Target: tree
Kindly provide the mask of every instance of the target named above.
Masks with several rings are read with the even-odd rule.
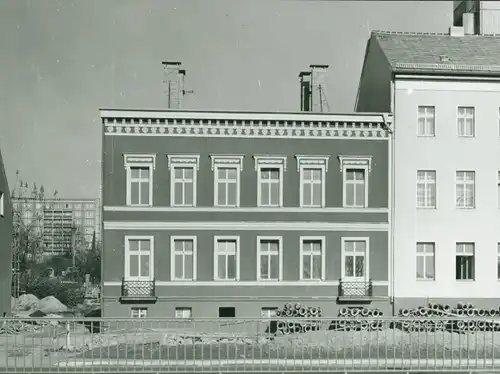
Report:
[[[85,277],[85,274],[89,274],[92,283],[99,283],[101,279],[101,253],[100,246],[96,239],[96,234],[94,230],[90,248],[78,252],[76,264],[77,272],[81,274],[79,275]]]

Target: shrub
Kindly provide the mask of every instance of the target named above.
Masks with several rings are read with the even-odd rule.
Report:
[[[84,289],[80,285],[73,283],[63,283],[59,280],[35,276],[30,279],[29,280],[26,285],[26,292],[34,295],[41,299],[47,296],[54,296],[63,304],[70,308],[82,303],[84,300]]]

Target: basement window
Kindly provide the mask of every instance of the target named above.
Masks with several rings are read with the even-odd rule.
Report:
[[[263,307],[261,310],[261,318],[272,318],[276,317],[276,313],[278,309],[277,307]]]
[[[147,318],[148,311],[147,308],[136,307],[132,307],[131,310],[131,318]]]
[[[189,319],[192,318],[192,308],[184,307],[177,307],[175,310],[175,318]]]
[[[233,307],[219,307],[219,318],[234,318],[235,316],[235,308]]]

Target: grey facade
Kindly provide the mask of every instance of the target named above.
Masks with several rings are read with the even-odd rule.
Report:
[[[12,251],[13,229],[13,223],[12,208],[10,196],[10,192],[4,167],[2,156],[0,151],[0,316],[4,316],[6,314],[11,312],[11,296],[12,274]]]

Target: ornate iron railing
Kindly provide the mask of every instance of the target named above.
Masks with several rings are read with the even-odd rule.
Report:
[[[339,283],[339,297],[347,298],[372,297],[373,293],[372,280],[364,281],[346,281],[341,279]]]
[[[129,297],[148,298],[155,297],[155,280],[138,281],[136,280],[126,280],[124,277],[122,280],[122,288],[121,297]]]

